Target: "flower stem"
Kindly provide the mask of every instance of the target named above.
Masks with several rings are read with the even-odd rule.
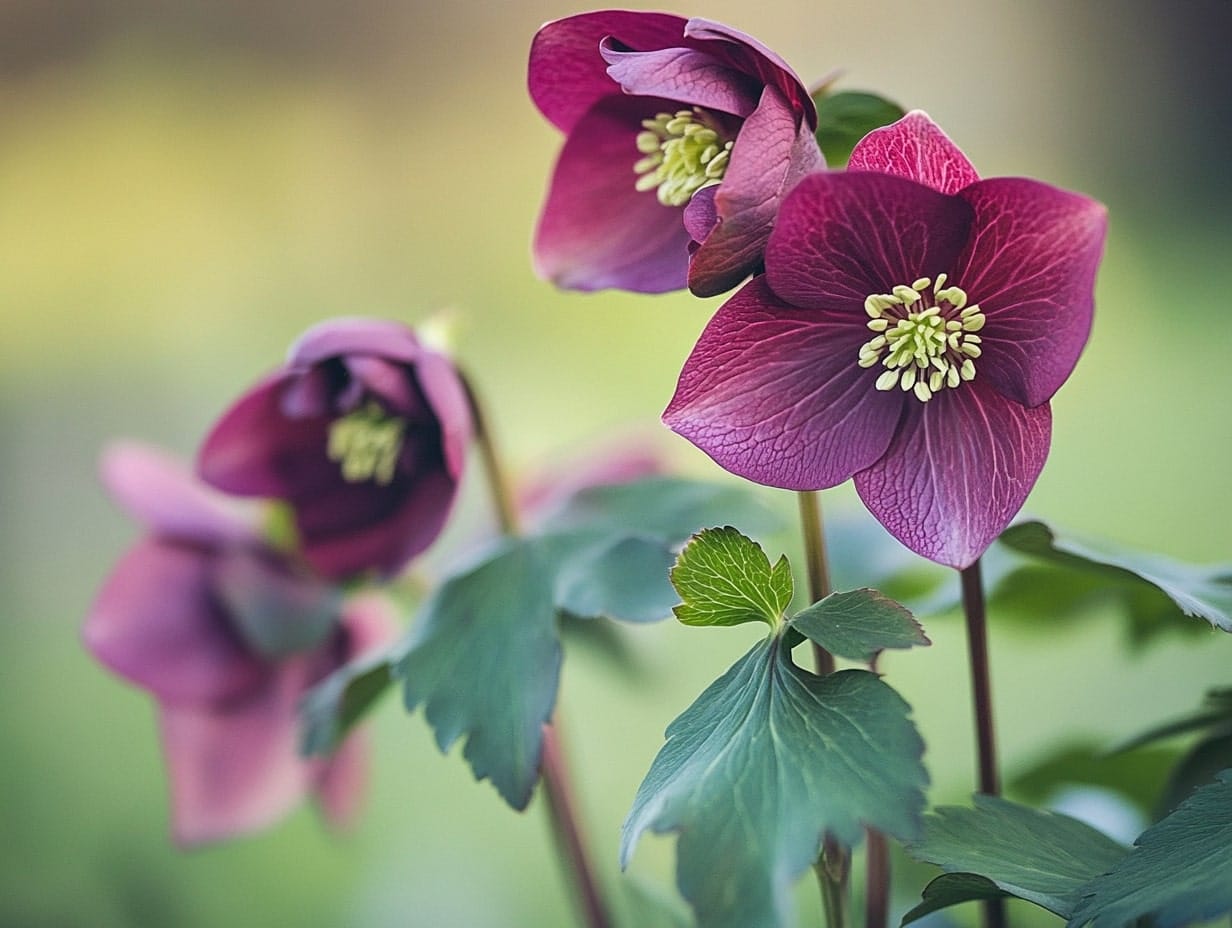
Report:
[[[866,928],[886,928],[888,921],[890,874],[889,850],[886,838],[881,832],[871,828],[866,830],[866,897],[865,924]]]
[[[986,626],[986,606],[979,559],[960,572],[963,608],[966,620],[973,704],[975,717],[978,764],[978,783],[980,793],[996,796],[1000,794],[999,778],[997,765]],[[984,901],[982,908],[984,928],[1002,928],[1006,924],[1005,899],[997,898]]]
[[[816,491],[801,491],[797,493],[805,550],[810,604],[819,601],[832,593],[827,557],[819,495]],[[845,928],[847,921],[848,880],[850,868],[850,852],[828,836],[824,839],[822,852],[814,866],[819,882],[827,928]],[[817,644],[813,643],[814,660],[817,676],[825,676],[834,672],[836,664],[832,654]]]
[[[559,858],[570,872],[575,891],[588,928],[609,928],[612,924],[605,907],[594,868],[590,862],[575,806],[567,768],[557,733],[555,719],[543,724],[542,756],[540,764],[543,787]],[[470,379],[464,375],[461,379],[465,388],[485,477],[501,531],[509,537],[519,534],[519,521],[516,508],[487,417]]]

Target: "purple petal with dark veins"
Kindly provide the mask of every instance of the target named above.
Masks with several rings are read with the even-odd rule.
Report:
[[[753,112],[761,93],[761,82],[748,74],[734,69],[704,51],[680,47],[646,51],[625,51],[616,46],[610,36],[600,45],[600,53],[609,66],[607,72],[626,94],[659,97],[680,102],[668,112],[677,111],[682,103],[745,117]]]
[[[298,704],[309,682],[305,660],[285,661],[258,692],[241,701],[210,707],[164,707],[161,719],[164,752],[171,782],[173,833],[178,844],[190,846],[228,838],[262,829],[282,818],[306,795],[312,768],[298,754]]]
[[[100,477],[109,494],[128,513],[153,532],[166,538],[215,544],[255,542],[260,536],[256,512],[251,506],[220,493],[198,481],[185,462],[154,447],[135,442],[114,442],[104,450],[100,464]]]
[[[824,168],[824,160],[812,134],[778,91],[767,86],[756,111],[744,123],[735,142],[725,177],[713,196],[718,220],[690,260],[688,280],[691,291],[698,296],[714,296],[735,286],[762,264],[764,250],[783,198],[806,175]]]
[[[634,166],[640,156],[635,141],[643,117],[674,106],[670,101],[617,97],[603,101],[575,125],[561,151],[537,228],[534,248],[536,272],[562,287],[587,291],[613,287],[651,293],[681,289],[685,284],[689,240],[679,207],[662,206],[653,191],[637,192]]]
[[[290,497],[306,483],[316,483],[337,472],[337,465],[325,456],[330,418],[289,419],[284,413],[281,400],[282,391],[299,375],[280,372],[265,378],[226,411],[207,436],[198,453],[197,470],[203,480],[223,491],[245,496]]]
[[[926,113],[915,109],[896,122],[870,132],[853,149],[847,167],[847,171],[871,171],[890,174],[912,180],[945,194],[954,194],[980,179],[975,168],[961,151]]]
[[[867,321],[862,304],[869,294],[889,292],[894,285],[909,285],[919,277],[932,277],[955,266],[955,259],[965,242],[972,217],[971,208],[960,198],[943,195],[919,184],[889,175],[870,173],[818,172],[803,178],[783,202],[766,251],[766,272],[771,289],[781,298],[800,307],[822,307],[850,313],[862,325]]]
[[[92,605],[82,633],[86,647],[102,664],[168,703],[188,703],[232,699],[242,696],[263,680],[267,666],[247,650],[212,595],[213,553],[198,547],[147,538],[128,551],[110,574]]]
[[[981,376],[1008,397],[1031,407],[1048,401],[1070,375],[1089,336],[1094,310],[1094,283],[1106,236],[1107,216],[1104,206],[1094,200],[1029,179],[997,178],[973,184],[960,194],[976,211],[970,243],[956,263],[951,281],[964,289],[970,301],[980,305],[988,321],[981,332],[983,355],[976,363]]]
[[[547,23],[536,34],[531,46],[528,68],[528,87],[531,98],[546,118],[567,134],[602,97],[620,92],[607,73],[607,64],[599,53],[600,42],[610,36],[625,48],[640,51],[682,46],[686,19],[666,14],[608,10],[581,14]]]
[[[982,554],[1020,510],[1046,460],[1050,440],[1051,414],[1048,404],[1029,409],[1000,395],[977,374],[976,380],[935,394],[926,404],[907,396],[907,409],[898,432],[882,458],[855,476],[855,487],[870,512],[909,549],[935,562],[960,569],[969,566]]]
[[[704,43],[703,47],[713,55],[725,57],[740,69],[759,78],[761,82],[776,87],[795,111],[803,116],[803,120],[813,132],[817,126],[816,106],[803,83],[790,66],[776,53],[748,34],[724,24],[700,18],[691,18],[685,28],[685,35],[694,43]]]
[[[718,221],[718,215],[715,197],[720,185],[712,184],[695,192],[684,209],[683,217],[686,230],[694,243],[701,243],[713,230]]]
[[[789,489],[819,489],[837,485],[877,460],[889,444],[906,398],[900,393],[876,391],[874,385],[879,372],[858,367],[858,350],[869,335],[857,319],[854,323],[839,313],[798,309],[778,301],[758,276],[721,307],[706,328],[685,364],[674,396],[663,416],[665,424],[697,445],[728,471],[759,483]]]

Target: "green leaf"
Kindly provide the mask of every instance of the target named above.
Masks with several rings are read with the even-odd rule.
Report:
[[[581,529],[591,532],[625,533],[679,543],[706,526],[735,524],[756,535],[776,529],[779,520],[743,486],[711,483],[670,477],[653,477],[629,483],[591,487],[578,492],[544,522],[543,534],[566,533]]]
[[[910,707],[875,674],[854,670],[818,677],[794,665],[785,641],[777,637],[760,642],[716,681],[667,730],[665,742],[639,789],[622,831],[621,862],[626,867],[640,835],[648,829],[658,833],[677,831],[677,885],[694,910],[699,924],[714,928],[791,925],[792,884],[817,859],[826,832],[848,847],[859,840],[866,824],[903,839],[917,835],[928,776],[921,762],[923,743],[909,717]]]
[[[1135,848],[1108,872],[1098,875],[1080,889],[1080,900],[1069,919],[1070,928],[1091,924],[1097,928],[1125,925],[1149,917],[1157,928],[1168,928],[1215,918],[1232,910],[1232,768],[1220,773],[1217,781],[1198,790],[1172,814],[1142,834],[1135,843]]]
[[[1164,594],[1183,615],[1201,617],[1222,630],[1232,632],[1232,567],[1191,565],[1161,556],[1129,551],[1108,543],[1083,540],[1060,534],[1042,522],[1030,521],[1012,526],[1000,535],[1001,542],[1016,550],[1058,564],[1095,572],[1125,582],[1149,586]]]
[[[1202,709],[1192,714],[1154,727],[1118,745],[1113,752],[1124,752],[1163,739],[1199,731],[1208,732],[1212,730],[1221,731],[1226,728],[1232,728],[1232,688],[1214,688],[1205,695]]]
[[[792,617],[788,625],[837,656],[869,663],[884,649],[906,649],[931,643],[906,607],[870,588],[846,592],[833,593]]]
[[[673,610],[677,618],[682,624],[700,626],[731,626],[762,620],[773,628],[777,627],[794,594],[790,565],[784,556],[772,567],[761,546],[730,526],[723,528],[707,529],[694,536],[680,554],[671,570],[670,579],[683,602]]]
[[[345,665],[312,688],[306,695],[301,705],[301,752],[306,755],[327,755],[334,751],[347,733],[374,705],[393,683],[393,668],[404,655],[407,643],[401,641],[391,649],[371,654]]]
[[[421,705],[442,751],[465,737],[463,754],[477,779],[489,779],[504,799],[517,810],[526,807],[538,778],[543,728],[555,704],[562,655],[560,621],[610,617],[639,623],[668,617],[679,599],[667,577],[674,547],[720,512],[754,515],[753,521],[768,522],[764,509],[750,504],[745,490],[683,480],[654,478],[624,485],[587,489],[576,495],[532,537],[504,540],[479,561],[446,580],[422,606],[413,637],[395,672],[403,684],[408,711]]]
[[[1214,780],[1220,771],[1232,767],[1232,732],[1203,739],[1182,757],[1169,776],[1156,805],[1156,818],[1161,819],[1179,806],[1199,787]]]
[[[948,873],[935,878],[925,886],[920,903],[904,915],[900,924],[905,925],[935,911],[960,903],[1010,897],[1011,894],[999,888],[996,883],[986,878],[969,873]]]
[[[549,720],[556,697],[562,653],[557,631],[552,564],[539,540],[507,541],[479,565],[444,582],[424,604],[411,647],[397,668],[397,676],[403,681],[405,707],[411,712],[422,703],[442,752],[465,734],[464,756],[477,779],[488,778],[508,804],[520,810],[526,807],[538,776],[542,747],[542,725]]]
[[[872,93],[856,91],[846,91],[828,94],[824,91],[815,100],[818,112],[818,124],[816,138],[830,168],[835,169],[845,166],[855,145],[871,131],[894,122],[903,117],[905,111],[896,104]]]
[[[1085,785],[1111,790],[1125,797],[1145,815],[1150,813],[1158,801],[1160,784],[1165,781],[1178,758],[1178,751],[1169,749],[1137,749],[1128,754],[1110,755],[1092,744],[1079,742],[1064,744],[1043,757],[1032,766],[1020,771],[1010,783],[1011,791],[1027,802],[1042,803],[1066,786]]]
[[[983,878],[1005,893],[1029,901],[1067,918],[1078,900],[1078,888],[1116,864],[1126,853],[1126,849],[1090,826],[1067,816],[1026,807],[993,796],[975,795],[974,808],[942,807],[926,818],[924,839],[907,847],[913,858],[941,866],[945,871]],[[983,893],[987,888],[976,880],[948,883],[936,890],[932,902],[948,898],[947,904],[962,901],[957,891],[963,887]],[[967,899],[986,898],[982,895],[970,895]]]

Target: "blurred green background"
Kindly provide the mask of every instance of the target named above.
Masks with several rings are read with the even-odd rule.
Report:
[[[684,296],[563,295],[532,276],[528,255],[532,225],[559,140],[524,95],[525,50],[541,22],[580,10],[560,2],[389,3],[384,0],[0,0],[0,780],[0,924],[7,926],[535,926],[571,924],[567,894],[553,862],[542,808],[515,816],[453,756],[440,757],[423,722],[385,701],[376,715],[371,804],[355,833],[335,841],[306,809],[266,835],[184,855],[168,843],[165,786],[149,700],[90,663],[77,639],[92,594],[136,530],[104,499],[95,479],[96,452],[112,436],[137,436],[189,454],[215,415],[310,323],[335,314],[385,315],[414,322],[451,309],[459,353],[489,397],[499,438],[521,470],[553,462],[618,428],[641,425],[683,469],[711,477],[717,469],[655,425],[693,340],[716,305]],[[1223,282],[1232,236],[1226,157],[1232,118],[1227,2],[812,0],[753,4],[681,2],[675,10],[741,26],[786,56],[807,83],[842,67],[844,88],[871,89],[932,113],[986,176],[1025,174],[1095,195],[1109,205],[1113,225],[1099,285],[1095,333],[1079,369],[1055,401],[1054,451],[1027,510],[1073,528],[1198,561],[1232,561],[1230,312]],[[1208,685],[1232,683],[1232,641],[1212,632],[1167,637],[1149,651],[1131,652],[1114,614],[1035,630],[993,618],[992,648],[1004,763],[1011,776],[1076,738],[1100,745],[1193,707]],[[705,631],[664,624],[633,636],[643,675],[634,681],[581,651],[565,664],[564,723],[596,854],[614,883],[618,827],[669,720],[754,640],[749,628]],[[882,668],[915,706],[934,777],[933,801],[962,801],[973,774],[962,636],[956,620],[929,621],[935,648],[887,658]],[[645,839],[632,868],[648,884],[671,885],[672,842]],[[792,500],[764,491],[788,515]]]

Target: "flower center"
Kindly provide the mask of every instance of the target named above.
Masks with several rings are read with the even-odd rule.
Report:
[[[387,485],[392,481],[406,432],[406,423],[403,419],[386,416],[384,411],[376,402],[370,402],[331,423],[328,436],[327,455],[330,460],[339,462],[343,479],[349,483],[373,480],[380,485]]]
[[[642,122],[643,130],[636,137],[637,148],[643,156],[633,167],[639,176],[635,184],[638,191],[656,190],[659,201],[666,206],[685,206],[700,188],[722,181],[734,142],[724,140],[699,109],[695,107],[674,113],[661,113]]]
[[[978,304],[967,305],[968,295],[957,286],[944,287],[947,275],[941,273],[934,282],[929,278],[920,278],[909,286],[896,285],[890,294],[870,294],[863,305],[870,319],[867,325],[876,335],[859,349],[859,365],[867,369],[880,363],[886,369],[878,378],[875,385],[879,391],[890,391],[897,385],[905,392],[912,392],[922,402],[926,402],[942,389],[955,387],[976,377],[974,360],[981,355],[981,339],[976,333],[984,327],[986,319]]]

